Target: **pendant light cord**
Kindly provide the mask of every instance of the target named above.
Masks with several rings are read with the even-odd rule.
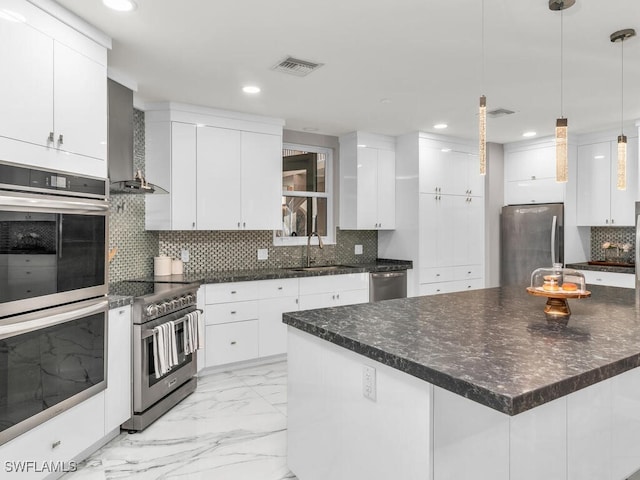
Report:
[[[624,77],[624,37],[621,41],[621,135],[624,135]]]
[[[481,89],[483,95],[485,92],[485,8],[485,4],[484,0],[482,0],[481,5],[481,60],[482,64],[481,69]]]
[[[561,11],[560,43],[560,108],[561,118],[564,118],[563,107],[563,36],[564,38],[563,31],[563,21],[564,7]]]

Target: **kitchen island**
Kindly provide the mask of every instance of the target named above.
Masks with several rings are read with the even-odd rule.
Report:
[[[633,290],[605,287],[592,287],[592,298],[571,301],[572,316],[567,327],[548,324],[543,314],[544,300],[527,294],[524,288],[499,288],[284,314],[284,322],[289,325],[289,467],[301,480],[360,479],[574,479],[623,480],[640,468],[640,349],[640,317]]]

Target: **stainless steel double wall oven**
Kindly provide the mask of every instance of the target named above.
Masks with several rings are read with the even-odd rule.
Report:
[[[48,171],[0,162],[0,445],[106,388],[107,274],[107,246],[108,223],[107,180],[80,176],[52,170]]]

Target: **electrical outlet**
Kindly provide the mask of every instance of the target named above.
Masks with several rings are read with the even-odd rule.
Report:
[[[257,259],[260,260],[267,260],[268,258],[268,249],[264,248],[266,249],[258,249],[257,252]]]
[[[181,254],[181,260],[185,263],[189,262],[189,250],[187,249],[182,249]]]
[[[363,365],[363,376],[362,380],[363,390],[363,396],[375,402],[376,400],[376,371],[374,367]]]
[[[361,245],[355,245],[355,247],[354,251],[355,255],[359,255],[363,254],[363,246]]]

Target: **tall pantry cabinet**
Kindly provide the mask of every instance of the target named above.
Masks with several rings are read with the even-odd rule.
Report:
[[[396,138],[396,230],[388,232],[379,232],[379,257],[411,259],[415,266],[408,276],[408,296],[426,295],[482,288],[484,283],[484,177],[479,174],[479,164],[476,144],[468,141],[421,133],[412,133]]]

